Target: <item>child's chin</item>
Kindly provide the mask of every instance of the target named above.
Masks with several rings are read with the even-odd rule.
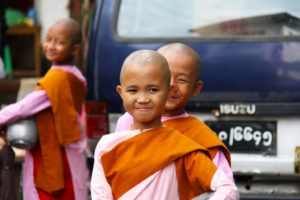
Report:
[[[55,62],[56,60],[52,57],[46,57],[47,60],[51,62]]]
[[[165,110],[169,111],[176,110],[177,106],[177,104],[173,103],[166,103],[165,108]]]

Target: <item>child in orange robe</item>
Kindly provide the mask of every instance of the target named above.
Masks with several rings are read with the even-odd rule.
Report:
[[[88,197],[86,185],[89,177],[85,154],[86,144],[86,140],[85,131],[81,122],[80,117],[81,108],[85,98],[86,92],[86,80],[80,71],[73,63],[74,56],[78,53],[81,45],[81,29],[79,25],[75,20],[69,19],[61,19],[54,23],[47,32],[45,40],[43,44],[44,52],[47,59],[52,62],[52,66],[44,77],[38,81],[38,85],[36,90],[30,93],[17,103],[9,105],[0,111],[0,126],[7,124],[20,119],[35,116],[38,132],[38,145],[32,150],[26,151],[25,162],[23,170],[23,196],[24,200],[54,200],[65,199],[86,200]]]
[[[163,56],[158,52],[147,50],[142,50],[131,53],[124,61],[120,76],[121,85],[117,86],[117,90],[123,100],[124,107],[133,117],[133,123],[130,130],[108,134],[101,138],[95,150],[95,159],[91,183],[91,189],[92,199],[150,199],[154,200],[167,199],[190,199],[204,192],[211,191],[216,191],[210,199],[238,199],[238,192],[236,187],[232,181],[226,176],[224,172],[216,167],[212,162],[208,151],[203,147],[191,139],[183,135],[174,129],[163,126],[161,118],[167,98],[170,84],[170,73],[167,62]]]
[[[233,174],[231,168],[231,163],[230,152],[224,144],[210,128],[201,121],[195,117],[190,115],[185,111],[185,107],[191,97],[199,95],[203,85],[202,81],[198,79],[201,69],[201,62],[200,57],[196,51],[187,45],[182,43],[171,43],[163,46],[156,51],[160,52],[165,57],[168,62],[171,75],[171,85],[172,89],[167,100],[162,118],[164,124],[175,129],[194,140],[199,144],[208,149],[214,163],[224,171],[229,178],[233,180]],[[116,131],[126,130],[129,129],[133,121],[132,117],[128,112],[119,118],[117,124]]]

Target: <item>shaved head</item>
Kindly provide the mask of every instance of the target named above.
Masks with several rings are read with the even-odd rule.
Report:
[[[57,21],[56,21],[52,27],[59,26],[64,28],[69,31],[70,37],[71,37],[74,44],[80,44],[82,39],[82,35],[81,28],[79,24],[76,20],[69,18],[63,18],[65,19],[61,19]]]
[[[146,67],[154,66],[160,68],[163,73],[164,71],[165,80],[166,78],[166,82],[169,86],[171,77],[170,76],[170,72],[167,61],[159,52],[150,50],[139,50],[132,53],[127,57],[123,63],[120,75],[120,81],[122,85],[123,78],[126,71],[131,68],[141,68],[138,70],[142,70]]]
[[[199,74],[201,69],[201,60],[199,55],[194,49],[183,43],[169,43],[171,44],[167,44],[161,47],[157,50],[158,52],[165,56],[167,54],[171,55],[175,57],[179,57],[184,56],[190,57],[190,58],[192,61],[195,72],[195,75],[198,77]]]

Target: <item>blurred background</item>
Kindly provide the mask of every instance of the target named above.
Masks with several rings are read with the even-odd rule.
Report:
[[[4,106],[20,99],[35,87],[36,81],[51,67],[44,57],[41,45],[47,30],[57,19],[68,17],[75,18],[81,25],[84,38],[81,54],[76,58],[77,65],[84,73],[88,81],[88,93],[86,105],[86,124],[90,150],[87,154],[88,162],[92,170],[94,148],[101,136],[114,131],[117,119],[124,111],[120,97],[115,91],[120,69],[124,58],[133,51],[141,49],[150,49],[155,50],[167,42],[182,42],[191,46],[201,55],[203,70],[199,76],[204,83],[204,87],[199,96],[192,98],[188,105],[187,110],[212,128],[232,152],[232,168],[242,199],[280,199],[293,200],[300,199],[300,53],[300,7],[299,0],[209,0],[50,0],[0,0],[0,105]],[[16,155],[15,185],[19,186],[23,151],[15,149]]]
[[[36,81],[45,74],[51,65],[45,58],[42,51],[42,41],[44,40],[47,29],[58,19],[69,17],[73,18],[79,22],[83,28],[84,40],[87,40],[89,22],[93,6],[93,0],[1,0],[0,3],[0,108],[17,101],[23,98],[26,94],[34,89],[36,85]],[[11,151],[6,147],[1,135],[0,140],[0,200],[8,199],[12,200],[17,198],[22,199],[22,168],[25,152],[24,150],[13,147],[13,150],[16,157],[15,160]],[[76,64],[83,72],[87,45],[81,49],[81,53],[76,59]],[[9,170],[4,169],[8,162],[14,163]]]
[[[50,64],[46,63],[41,50],[41,42],[45,36],[45,33],[49,27],[51,25],[57,20],[61,18],[70,17],[75,19],[80,22],[87,36],[87,34],[89,19],[93,5],[93,1],[89,0],[45,0],[41,1],[35,0],[1,0],[1,29],[0,40],[1,42],[0,49],[2,72],[0,75],[3,79],[5,73],[7,78],[32,77],[37,77],[43,75],[47,70]],[[83,66],[84,58],[83,58],[85,47],[82,51],[82,56],[77,59],[79,66]]]

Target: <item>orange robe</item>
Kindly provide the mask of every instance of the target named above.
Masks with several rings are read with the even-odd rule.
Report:
[[[34,176],[37,189],[52,194],[56,194],[64,189],[72,192],[71,196],[74,196],[73,191],[70,171],[64,150],[64,145],[70,144],[80,140],[81,136],[78,121],[78,113],[79,113],[86,94],[86,90],[84,85],[78,78],[71,74],[62,70],[54,69],[50,69],[46,75],[38,83],[37,89],[41,89],[45,90],[51,103],[51,107],[40,112],[36,116],[39,138],[39,146],[32,151],[34,162]]]
[[[222,150],[230,166],[231,164],[230,152],[228,149],[224,144],[210,128],[202,122],[195,117],[191,116],[187,116],[189,117],[178,118],[164,121],[162,122],[167,126],[175,129],[182,133],[184,135],[192,139],[202,146],[208,149],[209,152],[211,157],[214,158],[215,155],[218,151],[220,149]]]
[[[154,173],[162,169],[171,163],[175,161],[178,183],[178,190],[180,199],[190,199],[206,191],[211,191],[210,185],[213,176],[217,168],[210,160],[207,150],[189,138],[184,136],[174,129],[167,127],[162,127],[146,131],[124,141],[118,144],[110,151],[102,155],[101,160],[103,168],[107,181],[111,187],[114,199],[117,199],[132,188]]]

